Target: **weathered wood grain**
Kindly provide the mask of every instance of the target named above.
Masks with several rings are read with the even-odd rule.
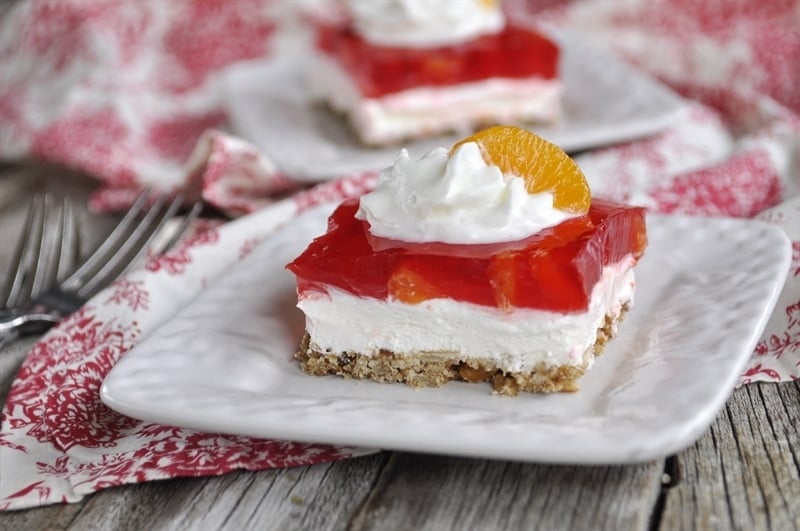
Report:
[[[60,531],[66,529],[77,513],[79,513],[82,507],[82,503],[67,505],[56,505],[30,510],[7,513],[0,513],[0,531],[37,531],[41,530],[56,531]]]
[[[96,494],[73,519],[67,529],[112,529],[127,530],[156,529],[166,530],[223,529],[341,529],[362,500],[366,497],[387,457],[384,453],[341,462],[259,472],[237,472],[217,478],[172,480],[112,489]]]
[[[661,516],[661,529],[776,529],[781,530],[800,529],[800,474],[798,454],[800,450],[798,431],[800,424],[800,394],[797,383],[779,384],[754,384],[736,391],[710,430],[695,445],[678,455],[680,479],[666,494],[664,510]]]
[[[354,517],[351,530],[392,529],[424,529],[437,530],[454,529],[648,529],[650,514],[660,491],[663,466],[661,461],[632,466],[600,467],[547,466],[521,463],[398,453],[394,455],[365,505]]]
[[[754,385],[736,391],[718,420],[697,443],[677,456],[676,483],[665,491],[663,511],[657,509],[662,473],[662,462],[622,467],[565,467],[410,454],[384,454],[330,464],[255,473],[236,473],[218,478],[173,480],[111,489],[98,493],[82,504],[0,514],[0,529],[244,529],[508,529],[529,528],[552,529],[743,529],[798,529],[800,486],[797,455],[800,391],[795,383]]]

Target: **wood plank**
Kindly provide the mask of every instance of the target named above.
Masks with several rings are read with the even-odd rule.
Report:
[[[588,529],[631,530],[648,529],[650,516],[660,491],[663,466],[662,461],[630,466],[599,467],[550,466],[509,462],[399,453],[393,455],[372,495],[354,518],[350,528],[356,530],[387,529]]]
[[[383,453],[345,461],[294,468],[255,472],[236,472],[215,478],[169,480],[106,490],[94,495],[67,529],[107,529],[130,530],[150,529],[171,530],[200,529],[340,529],[367,495],[387,458]]]
[[[297,521],[297,529],[323,530],[328,529],[342,529],[365,501],[378,480],[391,455],[389,452],[352,460],[333,463],[316,490],[306,493],[298,492],[299,498],[292,499],[293,503],[298,503],[304,506]]]
[[[753,384],[735,391],[709,432],[694,445],[678,455],[680,481],[666,493],[661,529],[800,529],[800,437],[797,430],[800,425],[800,390],[797,383],[790,382],[782,384]]]
[[[64,530],[69,524],[82,509],[82,503],[74,503],[65,505],[61,504],[44,507],[18,511],[0,513],[0,530],[4,531],[41,530]]]

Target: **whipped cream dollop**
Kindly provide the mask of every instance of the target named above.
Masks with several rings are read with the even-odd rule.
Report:
[[[357,218],[368,221],[372,235],[408,242],[439,242],[459,244],[495,243],[520,240],[577,215],[555,208],[552,192],[528,193],[524,179],[518,176],[502,173],[499,167],[486,163],[477,144],[473,142],[463,143],[450,157],[446,148],[436,148],[418,160],[412,160],[404,148],[394,164],[380,174],[375,190],[361,197]]]
[[[347,4],[353,17],[356,29],[366,40],[379,45],[411,47],[425,47],[452,44],[485,34],[495,33],[502,29],[506,22],[498,0],[348,0]]]

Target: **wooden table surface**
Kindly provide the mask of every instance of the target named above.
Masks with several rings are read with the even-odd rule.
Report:
[[[0,514],[0,530],[57,529],[205,529],[437,529],[653,530],[658,529],[800,529],[800,383],[755,384],[736,390],[712,426],[694,445],[676,455],[643,464],[623,466],[558,466],[393,452],[386,452],[349,460],[305,467],[257,472],[237,472],[218,477],[170,480],[106,489],[79,502]],[[89,179],[49,166],[20,165],[0,167],[0,229],[20,225],[26,198],[41,190],[85,200],[95,184]],[[0,398],[3,402],[32,338],[0,352]],[[110,220],[100,218],[101,223],[81,225],[88,231],[84,244],[90,246]],[[6,271],[10,242],[0,244],[0,272]]]

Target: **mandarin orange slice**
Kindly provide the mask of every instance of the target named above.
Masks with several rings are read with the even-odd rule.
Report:
[[[423,275],[411,269],[405,268],[401,266],[396,270],[392,274],[388,281],[388,292],[392,297],[408,304],[417,304],[426,300],[436,298],[442,297],[443,293],[426,280]]]
[[[588,211],[591,201],[590,189],[583,173],[575,162],[558,146],[531,132],[518,127],[498,125],[482,130],[456,143],[451,150],[451,154],[461,145],[468,142],[478,143],[486,163],[498,166],[504,174],[513,174],[525,179],[528,193],[551,191],[554,197],[554,208],[578,214],[584,214]]]

